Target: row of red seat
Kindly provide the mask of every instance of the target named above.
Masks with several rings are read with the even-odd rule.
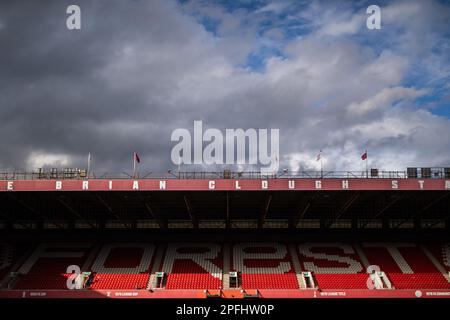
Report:
[[[427,253],[419,246],[411,244],[401,244],[383,247],[378,244],[358,245],[362,251],[363,257],[355,250],[353,245],[332,244],[296,246],[298,266],[296,268],[288,246],[283,244],[252,243],[248,245],[238,244],[230,247],[229,268],[239,270],[241,287],[247,289],[299,289],[296,269],[312,271],[317,285],[324,289],[367,289],[366,263],[377,265],[387,276],[396,289],[450,289],[450,283],[443,274],[450,269],[446,260],[445,246],[430,245]],[[143,264],[144,248],[131,246],[110,248],[106,255],[101,249],[92,246],[68,249],[68,253],[81,252],[75,257],[63,257],[64,248],[53,249],[49,247],[41,251],[43,256],[27,257],[19,270],[26,270],[15,285],[15,289],[65,289],[67,278],[66,270],[68,265],[84,266],[88,270],[95,266],[100,270],[94,278],[91,289],[144,289],[149,285],[150,273],[157,271],[165,271],[168,276],[165,283],[165,289],[220,289],[223,285],[224,248],[219,244],[206,244],[203,250],[198,245],[190,251],[188,243],[182,249],[174,248],[165,251],[158,266],[154,266],[156,250],[150,249]],[[100,263],[94,259],[101,256],[105,258]],[[431,254],[436,261],[432,262],[427,254]],[[95,258],[88,262],[92,252]],[[435,266],[436,262],[441,266],[440,270]]]

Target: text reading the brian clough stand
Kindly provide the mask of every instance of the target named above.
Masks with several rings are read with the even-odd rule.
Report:
[[[238,191],[242,190],[450,190],[450,180],[436,179],[423,180],[419,179],[401,179],[397,180],[385,179],[292,179],[278,179],[243,179],[239,180],[227,179],[212,180],[202,179],[194,179],[190,180],[176,179],[163,180],[157,179],[125,180],[121,179],[113,180],[48,180],[42,181],[22,180],[0,181],[0,191],[99,191],[116,190],[123,191],[144,190],[148,191],[157,190],[163,191],[168,190],[226,190],[224,191],[234,190]]]

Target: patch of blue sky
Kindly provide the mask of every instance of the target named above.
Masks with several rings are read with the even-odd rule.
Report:
[[[442,116],[446,117],[450,119],[450,95],[448,92],[447,95],[435,94],[430,94],[416,99],[416,105],[418,108],[425,109],[436,115]]]
[[[418,69],[414,71],[409,72],[404,80],[402,85],[406,87],[412,87],[419,89],[426,88],[430,90],[427,94],[416,99],[415,100],[415,106],[418,108],[425,109],[436,115],[443,116],[450,118],[450,76],[438,79],[429,80],[429,77],[424,70]]]
[[[450,102],[448,98],[446,102],[439,102],[437,103],[435,108],[431,109],[431,111],[432,113],[440,116],[444,116],[450,119]]]
[[[271,2],[270,0],[201,0],[197,2],[208,4],[219,5],[229,12],[232,12],[238,10],[256,11]],[[177,0],[181,3],[185,3],[190,0]]]
[[[263,73],[266,71],[266,65],[267,59],[274,56],[278,57],[285,58],[283,52],[277,48],[272,47],[262,46],[257,50],[248,55],[245,64],[240,67],[251,70],[252,72]]]
[[[210,17],[204,15],[202,16],[197,17],[198,22],[205,28],[205,30],[211,33],[215,36],[219,36],[217,32],[218,26],[220,25],[221,21],[218,19],[214,19]]]
[[[279,41],[287,41],[295,39],[301,36],[309,35],[313,30],[313,26],[309,22],[304,19],[287,15],[285,19],[267,19],[262,22],[259,27],[259,35],[263,36],[266,31],[273,29],[278,29],[283,33],[283,38]]]
[[[385,50],[395,52],[396,33],[389,30],[385,28],[371,30],[367,28],[364,24],[356,33],[349,35],[344,35],[347,39],[352,41],[365,49],[369,49],[372,54],[376,56],[381,55]],[[337,41],[343,41],[339,37],[334,40]]]
[[[231,0],[233,1],[225,0],[213,0],[213,2],[217,2],[222,4],[229,12],[232,12],[236,10],[241,10],[243,9],[249,11],[255,11],[262,8],[271,2],[270,0]]]

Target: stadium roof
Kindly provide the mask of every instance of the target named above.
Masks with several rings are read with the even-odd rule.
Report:
[[[16,175],[0,182],[0,200],[2,204],[0,219],[10,226],[19,225],[27,226],[53,222],[56,227],[69,228],[79,223],[95,228],[111,227],[127,228],[291,228],[388,228],[448,226],[450,214],[450,178],[446,176],[446,171],[442,170],[440,175],[423,176],[425,171],[413,177],[397,172],[381,172],[358,178],[355,172],[336,173],[292,174],[285,172],[280,176],[263,177],[254,173],[180,173],[158,178],[114,178],[73,175],[39,176],[34,173],[30,176]]]

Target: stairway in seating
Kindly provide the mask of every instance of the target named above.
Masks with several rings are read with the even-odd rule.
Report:
[[[355,251],[358,255],[364,267],[366,272],[367,272],[367,268],[371,265],[368,260],[367,257],[359,244],[353,244],[353,247]]]
[[[17,271],[24,262],[25,262],[35,249],[36,245],[32,245],[18,256],[16,261],[8,268],[8,272],[4,275],[3,279],[0,279],[0,288],[13,288],[17,282],[18,278],[14,279],[10,278],[11,272]]]
[[[299,262],[298,255],[296,251],[296,246],[292,244],[289,245],[289,250],[294,270],[295,270],[296,276],[298,283],[299,288],[302,289],[306,289],[307,287],[305,280],[302,274],[302,270]]]
[[[450,277],[445,268],[443,268],[443,267],[429,250],[424,245],[420,245],[420,247],[423,251],[424,253],[430,260],[439,272],[442,273],[443,277],[450,283]]]
[[[223,245],[223,261],[222,280],[222,289],[229,289],[230,287],[230,279],[229,275],[230,267],[230,247],[227,243]]]
[[[158,272],[160,268],[166,249],[166,245],[159,245],[157,250],[156,253],[153,263],[150,276],[146,287],[147,290],[151,290],[155,288],[156,284],[156,272]]]

